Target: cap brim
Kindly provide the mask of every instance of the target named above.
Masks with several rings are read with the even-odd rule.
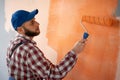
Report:
[[[27,18],[26,21],[28,21],[34,18],[37,13],[38,15],[38,9],[36,9],[31,12],[30,13]]]

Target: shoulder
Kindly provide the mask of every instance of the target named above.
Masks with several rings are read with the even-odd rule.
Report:
[[[36,55],[38,54],[41,55],[39,54],[43,55],[42,51],[34,44],[32,43],[23,43],[20,47],[21,52],[23,50],[31,55]]]
[[[35,50],[36,49],[36,45],[35,45],[31,43],[26,42],[28,43],[24,43],[19,47],[22,49],[31,51],[29,50]]]

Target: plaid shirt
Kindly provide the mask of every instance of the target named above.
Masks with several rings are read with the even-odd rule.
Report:
[[[48,59],[46,59],[42,51],[36,46],[36,42],[32,40],[29,39],[31,38],[21,35],[17,35],[19,36],[16,36],[15,40],[11,41],[11,43],[9,47],[8,46],[7,55],[7,59],[6,57],[8,69],[9,75],[10,76],[14,77],[17,80],[60,80],[65,77],[68,72],[72,69],[76,62],[77,58],[76,54],[75,53],[71,51],[67,53],[63,59],[62,59],[58,65],[55,65],[51,63]],[[21,43],[19,42],[23,42],[23,44],[22,44],[14,51],[12,56],[10,58],[11,50],[16,44]]]

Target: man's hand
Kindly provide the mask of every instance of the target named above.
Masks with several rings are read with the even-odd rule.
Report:
[[[74,46],[72,50],[74,52],[77,54],[79,54],[84,48],[86,39],[81,39],[83,40],[78,41]]]

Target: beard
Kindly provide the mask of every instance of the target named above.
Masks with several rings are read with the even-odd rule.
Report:
[[[26,35],[30,37],[33,37],[39,35],[41,33],[39,32],[35,32],[31,31],[28,29],[24,27],[23,27],[25,32],[25,36]]]

